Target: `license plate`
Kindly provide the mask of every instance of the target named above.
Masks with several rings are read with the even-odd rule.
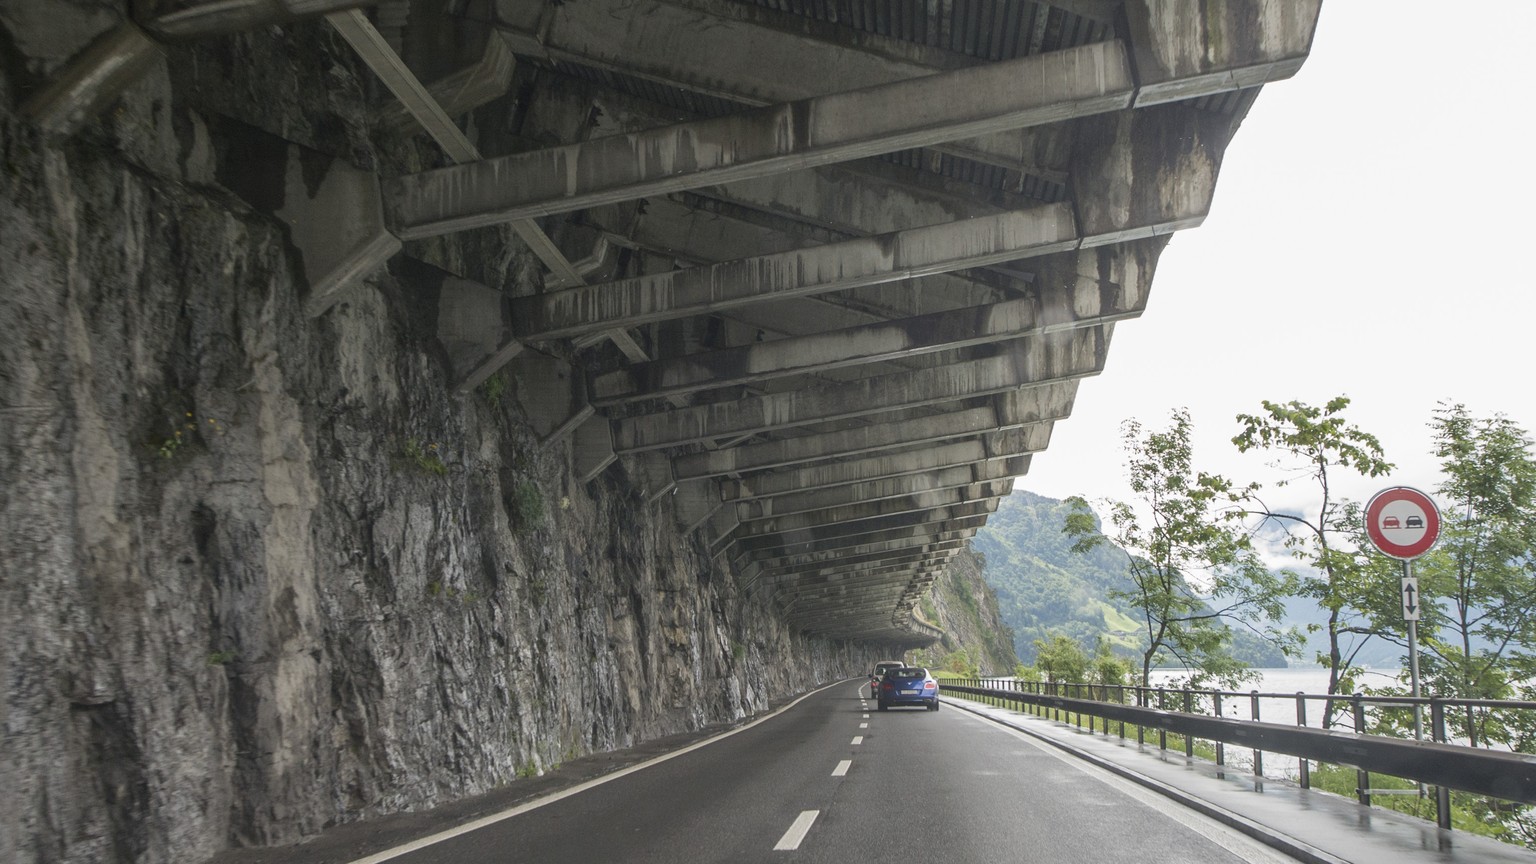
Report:
[[[920,692],[917,690],[901,690],[902,695],[916,695]]]

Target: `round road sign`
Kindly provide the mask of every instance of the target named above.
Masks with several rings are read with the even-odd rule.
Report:
[[[1374,545],[1383,553],[1396,559],[1411,560],[1422,555],[1435,545],[1440,531],[1440,516],[1436,505],[1425,493],[1410,487],[1392,487],[1381,491],[1371,498],[1365,509],[1366,531]]]

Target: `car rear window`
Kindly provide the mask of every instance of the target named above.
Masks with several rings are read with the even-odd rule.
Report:
[[[897,669],[892,673],[895,677],[906,678],[925,678],[927,674],[926,670],[922,668],[912,667]]]

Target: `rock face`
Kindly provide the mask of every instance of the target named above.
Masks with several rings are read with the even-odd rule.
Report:
[[[575,756],[761,711],[771,700],[869,667],[880,647],[814,641],[789,633],[773,611],[675,527],[667,503],[645,505],[620,464],[584,486],[571,478],[567,443],[540,447],[518,405],[516,380],[500,377],[468,396],[452,396],[446,355],[434,335],[435,300],[382,270],[318,319],[305,316],[302,262],[283,226],[219,181],[239,167],[240,135],[209,106],[366,167],[421,159],[407,144],[379,144],[359,125],[364,86],[318,24],[216,40],[160,67],[74,137],[46,142],[15,109],[58,63],[114,19],[109,5],[0,2],[0,588],[0,860],[16,863],[197,861],[230,846],[294,842],[331,824],[432,805],[508,783]],[[532,291],[527,255],[501,231],[479,231],[406,250],[515,293]],[[325,68],[295,70],[275,62],[297,42]],[[40,42],[39,6],[56,7],[50,33],[72,32],[61,44]],[[238,70],[245,64],[271,73],[258,92]],[[333,103],[324,125],[302,109],[318,98]]]
[[[943,641],[918,653],[917,661],[942,669],[947,658],[960,652],[984,675],[1012,675],[1019,661],[1013,649],[1013,632],[1002,620],[996,596],[983,576],[984,559],[968,546],[955,557],[942,575],[936,580],[931,594],[920,603],[922,613],[946,632]]]

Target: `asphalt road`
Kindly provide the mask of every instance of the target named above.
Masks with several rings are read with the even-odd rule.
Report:
[[[901,861],[1179,864],[1274,864],[1293,860],[1133,784],[1073,760],[1022,735],[948,706],[935,713],[920,709],[875,710],[861,681],[849,681],[818,691],[779,715],[701,748],[470,832],[389,859],[400,864],[467,864],[633,862],[864,862]]]

